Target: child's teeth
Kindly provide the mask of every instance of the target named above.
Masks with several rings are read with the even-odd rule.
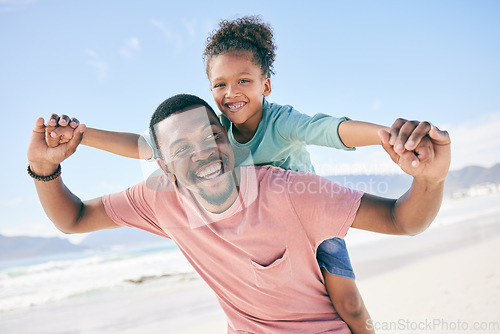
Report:
[[[230,110],[231,109],[235,109],[243,106],[244,104],[242,103],[237,104],[229,105]]]

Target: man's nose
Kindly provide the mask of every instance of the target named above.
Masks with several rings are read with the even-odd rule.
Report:
[[[217,153],[217,146],[214,144],[199,144],[201,145],[197,145],[192,155],[192,160],[195,161],[199,161],[206,160],[212,155]]]

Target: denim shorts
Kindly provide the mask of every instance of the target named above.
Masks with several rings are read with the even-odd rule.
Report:
[[[332,238],[321,243],[317,251],[317,259],[319,266],[325,268],[330,274],[355,279],[355,277],[346,246],[345,241],[339,238]]]

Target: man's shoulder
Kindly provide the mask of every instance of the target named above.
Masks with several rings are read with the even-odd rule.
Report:
[[[135,187],[142,188],[144,192],[148,192],[152,194],[158,195],[164,193],[170,193],[175,191],[176,186],[174,182],[169,181],[164,172],[160,168],[147,177],[146,179],[139,183]]]

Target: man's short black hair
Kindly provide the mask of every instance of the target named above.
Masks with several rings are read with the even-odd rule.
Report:
[[[207,110],[217,116],[215,112],[211,106],[204,100],[196,96],[188,94],[178,94],[167,99],[162,103],[158,107],[152,116],[149,127],[150,134],[153,139],[153,142],[157,149],[159,155],[161,155],[159,148],[157,135],[155,131],[155,125],[162,121],[171,115],[179,113],[184,111],[190,107],[195,106],[203,106],[207,108]]]

